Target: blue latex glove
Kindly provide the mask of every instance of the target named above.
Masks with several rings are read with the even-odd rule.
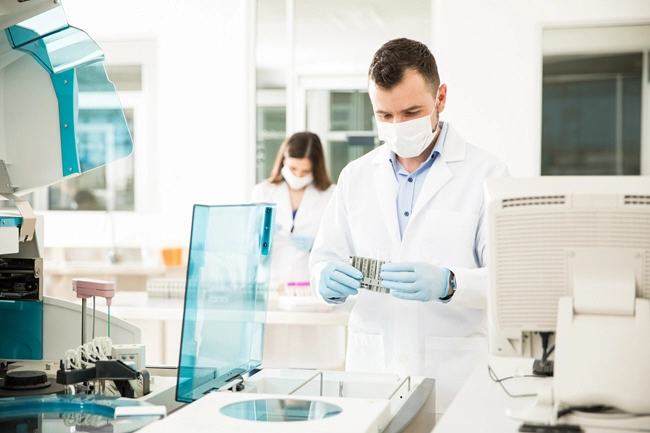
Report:
[[[390,294],[400,299],[411,300],[418,300],[423,302],[435,300],[440,298],[448,291],[449,277],[449,270],[445,268],[439,267],[423,262],[396,262],[394,263],[385,263],[382,267],[382,271],[379,277],[383,280],[381,285],[391,290]]]
[[[297,250],[303,251],[310,252],[313,246],[315,238],[307,235],[292,234],[290,238],[290,242]]]
[[[323,269],[321,273],[319,288],[320,294],[326,299],[335,303],[341,303],[345,301],[349,295],[353,295],[357,294],[360,287],[360,280],[364,277],[361,272],[349,264],[339,261],[330,261]]]

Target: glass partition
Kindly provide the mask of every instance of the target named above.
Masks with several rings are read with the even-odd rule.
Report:
[[[194,210],[188,264],[186,294],[178,375],[177,400],[187,402],[195,401],[204,394],[220,388],[236,377],[261,365],[270,273],[270,255],[275,204],[248,204],[244,205],[212,206],[196,205]]]

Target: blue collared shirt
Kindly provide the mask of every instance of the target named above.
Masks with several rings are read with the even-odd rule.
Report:
[[[442,128],[435,145],[430,155],[414,172],[410,173],[399,163],[393,151],[390,159],[399,187],[396,201],[400,234],[401,239],[407,226],[415,204],[430,168],[443,149],[448,127],[446,123],[442,123]]]

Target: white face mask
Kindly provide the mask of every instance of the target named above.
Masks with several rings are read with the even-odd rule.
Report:
[[[433,111],[430,115],[420,118],[399,123],[383,122],[377,121],[378,134],[380,139],[397,155],[405,158],[409,158],[419,156],[431,143],[435,135],[431,125],[431,117]]]
[[[310,173],[306,176],[300,177],[295,176],[287,166],[282,166],[281,173],[283,177],[291,189],[296,190],[300,190],[308,185],[313,182],[313,175],[314,174]]]

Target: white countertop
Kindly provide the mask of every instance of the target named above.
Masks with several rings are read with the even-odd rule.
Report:
[[[183,319],[184,300],[179,298],[159,298],[149,297],[146,292],[124,292],[116,294],[111,309],[111,315],[128,321],[132,319],[145,320],[157,320],[166,321]],[[347,326],[353,302],[349,302],[332,308],[327,311],[286,311],[278,309],[277,295],[272,293],[269,297],[269,302],[266,323],[271,325],[275,324],[292,325],[337,326]],[[97,299],[98,310],[107,311],[103,299]]]
[[[534,412],[529,412],[538,397],[512,397],[507,395],[501,384],[513,395],[536,394],[547,389],[547,397],[554,380],[550,377],[525,377],[532,374],[533,359],[529,358],[499,357],[490,355],[486,362],[481,362],[470,377],[433,430],[434,433],[500,433],[517,432],[524,419],[539,418],[550,415],[552,409],[550,405],[539,405]],[[600,421],[593,417],[581,418],[573,418],[569,415],[560,422],[581,425],[584,433],[610,433],[622,431],[622,428],[600,425],[618,421],[614,418],[603,417]],[[650,418],[638,418],[639,422],[644,425],[643,430],[636,428],[626,428],[625,431],[650,431]],[[490,364],[497,378],[501,379],[511,377],[500,384],[491,379],[487,369]]]

